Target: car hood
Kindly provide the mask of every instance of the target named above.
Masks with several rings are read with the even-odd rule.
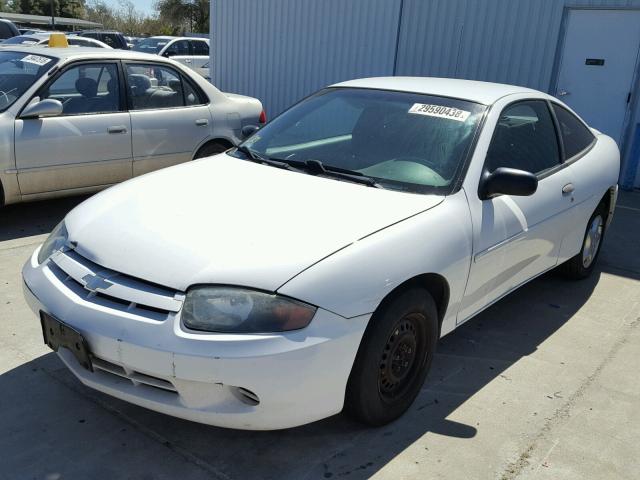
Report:
[[[92,197],[74,209],[66,218],[69,239],[77,244],[77,252],[98,264],[116,271],[179,290],[186,290],[190,285],[206,283],[239,285],[274,291],[298,273],[324,258],[370,234],[439,204],[444,197],[396,192],[274,168],[221,154],[216,156],[165,169],[120,184]]]

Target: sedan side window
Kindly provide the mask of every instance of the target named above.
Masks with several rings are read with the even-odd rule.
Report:
[[[179,40],[174,42],[169,46],[165,52],[165,54],[172,56],[183,55],[190,55],[189,46],[189,42],[186,40]]]
[[[175,70],[169,67],[152,64],[128,64],[126,67],[128,87],[129,104],[132,110],[143,110],[182,107],[186,106],[201,105],[206,103],[197,90]]]
[[[490,173],[500,167],[506,167],[523,170],[534,174],[538,174],[556,166],[560,163],[560,156],[557,138],[553,121],[545,101],[524,101],[509,106],[502,112],[487,154],[486,167]]]
[[[208,56],[209,54],[209,48],[208,44],[204,41],[200,40],[192,40],[193,55],[200,56]]]
[[[553,103],[553,108],[559,124],[565,151],[565,159],[569,159],[577,155],[589,147],[596,138],[593,134],[583,123],[570,112],[557,104]]]
[[[109,113],[121,111],[119,86],[117,68],[116,64],[86,64],[70,68],[63,73],[39,95],[41,99],[49,98],[59,100],[63,105],[63,115],[76,115],[102,113]]]

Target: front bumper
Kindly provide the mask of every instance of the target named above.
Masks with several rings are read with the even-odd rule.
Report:
[[[355,356],[370,315],[348,319],[319,308],[309,327],[302,330],[277,334],[206,334],[187,331],[181,325],[179,312],[160,322],[134,313],[113,309],[87,301],[68,288],[52,272],[47,263],[37,265],[37,249],[23,268],[24,295],[34,313],[45,311],[80,331],[86,339],[93,354],[104,368],[96,368],[91,372],[81,367],[69,350],[62,348],[57,352],[65,364],[85,385],[134,404],[177,417],[202,423],[238,429],[265,430],[293,427],[315,421],[342,411],[346,384]],[[247,389],[260,399],[257,405],[251,404],[243,394]]]

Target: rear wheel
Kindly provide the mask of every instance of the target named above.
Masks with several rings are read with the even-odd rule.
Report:
[[[222,153],[232,147],[231,145],[220,141],[214,141],[204,145],[199,149],[194,157],[194,159],[202,158]]]
[[[596,261],[599,255],[605,230],[605,226],[607,211],[604,204],[600,204],[592,215],[588,222],[581,250],[579,253],[560,266],[560,272],[568,278],[575,279],[583,279],[589,276],[595,267]]]
[[[436,306],[431,296],[426,290],[419,288],[411,288],[400,293],[373,315],[362,341],[348,382],[345,403],[345,409],[352,417],[366,424],[377,426],[386,424],[396,419],[408,409],[420,391],[432,361],[438,337],[438,320]]]

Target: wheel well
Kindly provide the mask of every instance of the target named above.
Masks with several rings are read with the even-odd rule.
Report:
[[[414,277],[405,281],[392,290],[382,301],[378,309],[384,306],[400,292],[412,287],[420,287],[426,289],[432,296],[436,304],[438,315],[439,326],[441,326],[448,306],[450,292],[448,282],[442,275],[434,273],[426,273]]]
[[[230,148],[234,147],[234,144],[230,141],[226,139],[222,138],[217,138],[209,140],[199,147],[195,155],[196,157],[200,151],[210,145],[215,144],[219,144],[225,146],[226,148]]]
[[[0,181],[0,207],[3,207],[5,203],[5,197],[3,188],[2,183],[2,181]]]

